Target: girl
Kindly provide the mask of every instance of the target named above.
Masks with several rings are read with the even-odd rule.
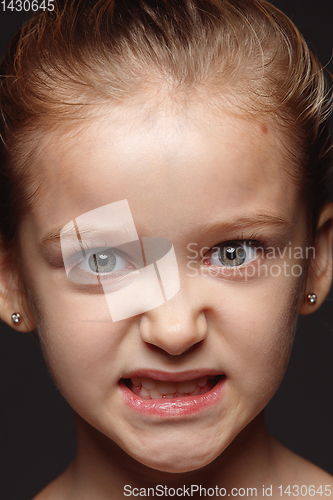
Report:
[[[266,432],[262,411],[281,382],[289,357],[298,314],[306,315],[318,309],[329,293],[332,277],[332,206],[326,197],[331,147],[327,121],[330,107],[323,71],[292,23],[268,2],[255,0],[113,1],[101,0],[93,4],[76,0],[58,3],[33,18],[14,39],[2,64],[1,109],[1,318],[21,332],[37,329],[47,364],[58,388],[74,410],[77,436],[77,455],[68,469],[35,498],[39,499],[117,499],[126,496],[251,496],[281,498],[300,495],[307,498],[332,497],[330,476],[284,448]]]

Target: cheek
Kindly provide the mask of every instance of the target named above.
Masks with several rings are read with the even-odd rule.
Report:
[[[87,398],[91,402],[97,400],[110,390],[113,380],[113,372],[119,352],[120,345],[125,334],[131,328],[127,321],[113,323],[107,308],[105,297],[101,294],[93,294],[67,293],[63,290],[55,291],[55,287],[42,287],[43,293],[32,293],[32,302],[36,317],[37,326],[45,358],[53,378],[59,389],[70,404],[73,398],[77,400]]]
[[[297,320],[298,299],[301,286],[301,281],[294,278],[287,279],[283,278],[269,278],[266,282],[246,284],[236,287],[227,294],[223,305],[219,309],[219,328],[221,332],[221,349],[227,361],[227,376],[235,394],[249,405],[265,405],[277,389],[282,379],[290,356]]]

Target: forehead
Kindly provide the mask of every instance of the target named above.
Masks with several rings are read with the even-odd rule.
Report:
[[[285,159],[277,140],[277,131],[272,124],[233,116],[227,113],[168,109],[156,110],[127,106],[126,108],[109,110],[100,118],[87,122],[82,126],[67,133],[51,132],[41,141],[42,153],[40,157],[41,195],[33,210],[33,216],[38,227],[43,228],[50,224],[65,225],[69,220],[100,206],[125,199],[129,202],[133,215],[141,218],[141,223],[147,227],[158,224],[169,228],[172,220],[175,227],[183,223],[204,223],[208,215],[212,219],[259,211],[276,212],[282,217],[290,219],[296,211],[297,203],[296,189],[286,172]]]

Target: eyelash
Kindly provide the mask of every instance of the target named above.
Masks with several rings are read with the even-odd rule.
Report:
[[[90,285],[99,284],[101,280],[107,280],[111,278],[120,278],[123,276],[136,269],[136,267],[131,260],[129,256],[116,248],[107,245],[107,243],[103,246],[93,244],[83,243],[79,247],[73,248],[73,253],[72,255],[65,264],[67,271],[67,276],[73,283]],[[90,266],[89,260],[95,255],[100,255],[109,253],[111,252],[115,257],[115,262],[114,267],[111,271],[102,272],[94,271]],[[98,266],[96,258],[93,258],[94,264]],[[116,269],[119,265],[122,269]],[[124,262],[121,265],[119,260]]]
[[[253,233],[249,238],[244,238],[243,233],[242,235],[231,240],[226,240],[218,244],[213,247],[204,255],[202,260],[202,264],[208,265],[204,262],[208,260],[208,258],[213,256],[215,251],[216,252],[225,246],[235,244],[246,244],[254,250],[261,249],[261,257],[265,257],[264,256],[269,245],[263,241],[263,236],[257,233]],[[211,267],[226,269],[234,270],[232,271],[240,270],[253,263],[258,259],[255,258],[244,264],[232,266],[222,265],[211,265]]]
[[[94,285],[101,285],[101,280],[106,283],[107,281],[114,282],[116,287],[118,281],[130,275],[133,271],[139,269],[127,254],[115,248],[108,246],[107,242],[103,245],[97,245],[92,242],[83,242],[79,247],[74,247],[72,256],[67,263],[67,275],[71,282],[81,285],[85,285],[90,287]],[[216,252],[223,247],[233,243],[246,244],[256,252],[259,247],[261,250],[260,257],[264,258],[269,243],[263,241],[263,237],[257,233],[253,233],[250,237],[244,238],[243,232],[240,236],[230,240],[226,240],[212,247],[202,258],[202,265],[207,269],[207,261]],[[100,272],[94,272],[91,268],[89,269],[82,267],[83,262],[88,267],[90,258],[95,254],[100,254],[112,250],[116,256],[117,262],[114,267],[119,266],[118,259],[122,259],[127,264],[122,264],[121,269],[108,271],[104,273]],[[227,276],[227,274],[232,272],[235,278],[238,271],[241,274],[241,270],[257,263],[260,259],[256,256],[248,262],[242,263],[238,265],[209,264],[209,268],[214,274]]]
[[[73,246],[73,253],[69,260],[75,262],[77,256],[82,256],[82,255],[86,258],[86,254],[97,253],[107,249],[112,249],[120,255],[121,252],[114,247],[110,247],[106,241],[104,244],[98,245],[94,243],[90,244],[86,242],[82,242],[81,246]],[[269,243],[263,243],[263,236],[256,232],[247,238],[244,238],[243,234],[231,240],[226,240],[215,245],[204,255],[204,257],[209,254],[212,250],[220,247],[225,244],[234,242],[239,243],[250,242],[250,245],[256,246],[261,248],[265,251]]]

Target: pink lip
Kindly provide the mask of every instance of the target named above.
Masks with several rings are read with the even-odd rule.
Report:
[[[145,369],[140,369],[126,373],[121,378],[147,377],[155,380],[175,382],[180,382],[194,379],[199,378],[205,376],[213,376],[222,375],[221,372],[210,369],[204,369],[179,372],[167,372],[155,370]]]
[[[171,399],[164,398],[158,399],[144,400],[133,393],[126,385],[123,379],[120,380],[119,387],[127,405],[135,411],[146,415],[171,418],[193,415],[217,403],[223,396],[226,377],[222,377],[212,389],[205,394],[192,396],[188,396]],[[193,379],[208,375],[214,376],[219,374],[211,371],[201,370],[188,372],[174,373],[145,370],[143,371],[136,371],[127,375],[126,378],[139,377],[149,377],[156,380],[171,381],[184,381]]]

